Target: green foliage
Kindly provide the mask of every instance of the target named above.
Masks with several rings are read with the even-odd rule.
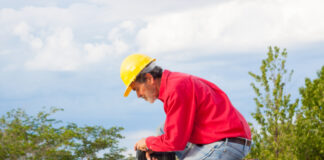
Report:
[[[305,83],[305,87],[300,88],[301,99],[302,105],[297,115],[296,126],[296,134],[297,140],[295,146],[296,151],[296,155],[298,155],[299,159],[320,160],[324,159],[324,109],[323,111],[324,103],[324,65],[319,73],[318,71],[318,77],[312,81],[308,78],[306,78]]]
[[[25,159],[35,160],[42,159],[94,159],[106,159],[113,160],[126,158],[121,153],[125,150],[118,147],[118,141],[124,137],[119,132],[124,128],[118,127],[111,127],[109,130],[99,126],[91,126],[79,127],[73,123],[66,125],[62,125],[60,121],[50,118],[50,115],[63,109],[52,108],[50,112],[39,112],[36,117],[28,116],[22,109],[13,110],[7,113],[0,118],[0,159],[12,159],[10,160]],[[97,157],[97,153],[102,150],[108,151],[103,158]]]
[[[306,78],[304,87],[300,88],[301,102],[301,106],[297,109],[298,101],[291,102],[290,94],[285,93],[285,85],[291,80],[292,71],[288,72],[285,66],[287,54],[286,50],[281,51],[276,47],[273,48],[269,47],[268,57],[262,61],[261,69],[261,74],[259,75],[249,72],[256,82],[251,84],[256,94],[255,100],[256,106],[256,112],[251,114],[258,124],[252,127],[252,137],[254,144],[248,158],[269,159],[295,159],[316,160],[320,160],[324,159],[324,112],[323,108],[324,104],[324,65],[318,74],[318,78],[312,80]]]
[[[263,159],[295,159],[292,148],[286,144],[291,144],[293,141],[292,137],[294,128],[293,123],[293,119],[298,102],[298,100],[291,102],[291,95],[285,93],[285,87],[287,82],[290,81],[293,71],[287,71],[286,66],[286,61],[287,53],[285,49],[282,51],[277,47],[269,47],[269,50],[267,54],[267,58],[263,60],[260,69],[261,73],[260,75],[250,72],[248,73],[256,80],[251,85],[256,95],[254,99],[256,106],[256,112],[251,114],[259,125],[252,127],[252,132],[254,145],[248,157]]]

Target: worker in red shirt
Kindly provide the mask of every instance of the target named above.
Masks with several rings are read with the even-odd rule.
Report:
[[[141,139],[134,146],[135,150],[147,151],[147,158],[150,159],[149,155],[153,152],[176,152],[179,159],[191,160],[200,159],[243,159],[245,155],[249,152],[251,144],[251,132],[248,124],[242,115],[234,108],[226,94],[214,84],[204,79],[188,74],[164,70],[155,64],[155,59],[143,54],[132,54],[125,58],[121,66],[120,73],[121,77],[127,88],[123,96],[127,97],[131,90],[134,90],[139,98],[142,98],[151,103],[158,99],[163,102],[166,116],[162,133],[158,136],[152,136]]]

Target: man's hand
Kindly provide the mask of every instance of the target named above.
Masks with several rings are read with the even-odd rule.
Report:
[[[153,152],[153,151],[148,149],[146,144],[145,142],[145,138],[143,138],[137,142],[134,147],[135,152],[137,150],[145,151],[146,153],[146,159],[151,160],[151,157],[150,154],[154,153]],[[156,160],[156,158],[153,158],[152,160]]]
[[[143,138],[137,142],[134,147],[135,152],[137,150],[145,151],[149,151],[148,150],[147,146],[145,142],[145,138]]]

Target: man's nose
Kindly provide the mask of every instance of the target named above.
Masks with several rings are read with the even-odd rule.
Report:
[[[137,97],[140,98],[141,98],[141,94],[137,91],[136,90]]]

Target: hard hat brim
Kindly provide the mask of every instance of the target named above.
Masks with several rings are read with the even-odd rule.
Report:
[[[130,93],[132,91],[132,87],[130,86],[128,86],[124,93],[124,97],[127,97]]]

